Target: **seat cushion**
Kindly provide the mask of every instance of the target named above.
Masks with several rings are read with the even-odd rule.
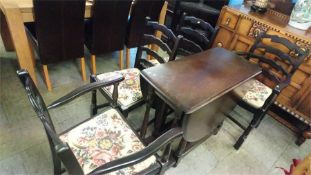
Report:
[[[86,122],[61,135],[60,138],[62,141],[67,143],[73,152],[85,174],[89,173],[98,167],[108,162],[118,159],[136,152],[144,148],[143,144],[115,109],[110,109]],[[111,175],[124,174],[135,174],[155,164],[156,160],[155,156],[152,156],[141,163],[110,173]]]
[[[135,103],[143,99],[142,93],[140,87],[140,72],[138,69],[134,68],[129,68],[131,69],[126,69],[119,71],[110,72],[97,75],[96,78],[99,80],[109,79],[109,77],[113,77],[116,74],[121,74],[125,77],[124,81],[120,82],[119,86],[118,87],[118,102],[121,106],[121,108],[125,109],[131,106]],[[110,96],[111,98],[112,96],[113,90],[113,86],[109,86],[102,89]]]
[[[272,89],[255,79],[251,79],[240,86],[234,89],[233,92],[245,102],[251,106],[257,109],[263,106],[263,105],[265,101],[270,95],[272,93]]]

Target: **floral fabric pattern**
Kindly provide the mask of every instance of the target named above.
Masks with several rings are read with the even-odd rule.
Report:
[[[234,89],[233,92],[240,97],[244,101],[253,107],[258,108],[262,107],[265,102],[266,99],[271,95],[272,91],[272,89],[255,79],[251,79],[240,86]]]
[[[97,79],[101,80],[108,79],[111,77],[115,76],[115,74],[121,74],[123,75],[125,79],[121,82],[119,83],[118,90],[118,102],[121,106],[122,107],[126,108],[136,102],[142,99],[143,98],[142,93],[140,87],[140,72],[138,69],[134,68],[129,68],[131,69],[126,69],[119,71],[110,72],[97,75]],[[112,97],[113,89],[113,84],[112,86],[108,86],[103,88],[103,89],[106,93]]]
[[[63,142],[67,142],[74,154],[83,170],[86,175],[98,167],[108,162],[118,159],[136,152],[144,148],[144,146],[127,124],[115,109],[109,109],[109,110],[78,126],[66,133],[60,136],[60,138]],[[131,175],[141,171],[147,168],[156,162],[155,156],[152,156],[147,159],[139,164],[109,173],[109,175]]]

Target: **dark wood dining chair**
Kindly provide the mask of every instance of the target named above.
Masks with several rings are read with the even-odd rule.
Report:
[[[126,67],[129,68],[130,64],[130,48],[134,48],[140,46],[142,40],[143,34],[153,34],[151,29],[150,31],[146,30],[145,22],[145,18],[148,16],[153,21],[159,21],[162,25],[164,22],[167,7],[167,3],[165,3],[165,0],[149,1],[151,0],[135,0],[132,6],[129,21],[129,23],[127,27],[127,33],[125,42],[126,50]]]
[[[171,29],[167,28],[166,26],[162,24],[158,24],[157,22],[152,21],[151,22],[149,17],[147,17],[146,20],[146,24],[147,28],[152,28],[155,32],[160,31],[163,37],[159,38],[158,38],[154,35],[148,34],[144,34],[142,40],[142,45],[138,47],[134,67],[139,69],[140,70],[160,64],[175,60],[182,36],[177,36],[173,33]],[[163,56],[164,52],[167,56],[168,57],[160,56],[159,52],[152,50],[153,49],[147,46],[150,45],[155,45],[161,49],[163,53],[162,54]],[[154,59],[148,59],[150,55]],[[148,45],[143,45],[143,44],[147,44]],[[142,54],[145,53],[145,55]]]
[[[228,116],[231,120],[244,130],[244,131],[233,147],[238,150],[246,139],[249,134],[254,128],[258,127],[261,121],[269,109],[269,108],[276,100],[281,91],[289,85],[292,76],[309,52],[308,50],[304,50],[285,38],[274,35],[270,35],[262,32],[257,38],[254,44],[251,48],[249,52],[239,52],[237,53],[251,62],[259,65],[262,69],[262,73],[255,79],[250,80],[233,90],[233,95],[239,100],[238,105],[247,110],[253,113],[253,118],[247,127],[244,126],[234,118],[229,115]]]
[[[48,72],[48,64],[79,58],[81,66],[82,79],[86,81],[84,50],[84,22],[85,4],[85,0],[66,1],[66,0],[49,1],[37,0],[33,0],[34,10],[35,25],[27,25],[26,29],[28,37],[33,45],[43,67],[44,78],[49,91],[51,91],[52,87]]]
[[[201,19],[197,18],[193,16],[189,16],[185,13],[183,13],[183,14],[176,30],[178,34],[183,36],[183,40],[181,42],[179,49],[187,54],[192,54],[200,52],[211,48],[213,42],[218,32],[219,28],[217,27],[214,28],[212,25],[205,21]]]
[[[103,54],[115,51],[119,51],[119,68],[122,69],[123,67],[123,52],[127,28],[129,11],[133,0],[112,1],[102,0],[95,0],[92,9],[92,19],[86,20],[85,37],[86,37],[85,42],[86,46],[89,50],[91,54],[91,59],[92,73],[96,75],[96,55]]]
[[[72,91],[54,102],[47,107],[39,92],[27,71],[23,70],[17,72],[20,79],[25,89],[30,102],[39,119],[42,123],[49,142],[53,160],[54,168],[54,174],[59,175],[66,170],[68,174],[77,175],[89,174],[94,175],[111,173],[128,175],[133,174],[163,174],[165,170],[175,163],[170,155],[171,151],[171,142],[178,138],[183,133],[180,128],[174,128],[165,133],[149,145],[145,145],[140,138],[117,109],[110,107],[100,114],[89,118],[59,134],[56,131],[52,120],[49,113],[52,109],[57,110],[58,107],[62,106],[87,93],[103,87],[113,85],[117,94],[118,84],[124,80],[123,76],[119,74],[106,80],[100,81],[82,86]],[[160,157],[157,153],[160,149],[164,149],[163,153]],[[116,104],[117,96],[114,96],[114,101]],[[64,169],[61,168],[64,164]]]
[[[170,57],[167,59],[155,52],[143,46],[139,46],[135,62],[135,68],[124,69],[124,70],[105,73],[96,75],[91,81],[95,82],[112,76],[115,74],[121,74],[125,77],[124,81],[120,82],[118,92],[118,105],[124,116],[127,116],[130,111],[136,108],[144,103],[143,95],[141,91],[140,76],[140,71],[144,66],[146,62],[149,66],[154,66],[151,62],[148,64],[149,60],[142,59],[142,51],[145,51],[155,57],[160,62],[158,63],[163,63],[175,59],[176,53],[176,49],[178,46],[180,38],[175,36],[168,28],[163,25],[157,23],[153,21],[149,21],[147,17],[146,23],[149,28],[153,31],[160,31],[165,34],[171,38],[171,48],[166,44],[162,41],[154,36],[145,33],[142,43],[143,45],[148,44],[154,44],[158,46],[169,53]],[[108,86],[99,90],[110,103],[113,98],[113,86]],[[107,106],[108,104],[97,105],[96,94],[93,94],[92,99],[92,110],[94,115],[96,114],[98,109]]]

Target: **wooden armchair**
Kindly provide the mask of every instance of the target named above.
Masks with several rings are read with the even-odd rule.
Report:
[[[208,49],[211,48],[213,42],[218,32],[218,27],[214,27],[210,24],[207,22],[201,19],[197,18],[193,16],[189,16],[188,17],[186,13],[183,13],[180,22],[177,27],[176,31],[178,34],[183,36],[179,49],[187,54],[191,54],[200,52]]]
[[[177,128],[171,129],[149,145],[144,144],[122,115],[117,109],[110,107],[102,113],[96,116],[93,116],[78,124],[59,134],[56,133],[53,123],[49,114],[49,110],[62,106],[87,93],[103,87],[113,85],[116,93],[118,85],[125,78],[121,75],[117,75],[108,80],[100,81],[85,85],[76,89],[52,103],[51,105],[46,106],[38,90],[32,80],[27,71],[23,70],[17,72],[20,79],[25,88],[26,93],[33,108],[43,125],[48,138],[53,159],[54,169],[54,174],[60,175],[65,170],[70,174],[76,175],[89,174],[93,175],[110,173],[115,174],[161,174],[173,163],[170,158],[171,144],[172,141],[182,135],[182,131]],[[158,156],[157,152],[164,147],[163,155]],[[114,95],[114,102],[115,104],[118,96]],[[60,168],[63,164],[65,169]]]
[[[271,105],[275,102],[278,96],[283,89],[289,85],[292,76],[307,55],[309,51],[305,51],[288,40],[275,35],[270,35],[265,33],[261,33],[248,53],[240,52],[238,54],[244,57],[251,62],[258,64],[262,69],[262,74],[254,79],[250,80],[233,90],[233,93],[239,101],[238,105],[253,113],[253,118],[249,125],[245,127],[235,119],[228,115],[228,117],[245,131],[243,133],[234,145],[235,149],[239,149],[253,128],[258,127],[258,126]],[[282,61],[288,64],[282,64]],[[270,45],[267,45],[268,41]],[[287,52],[283,51],[287,49]]]
[[[158,24],[157,22],[149,21],[149,18],[147,18],[146,23],[147,26],[154,31],[160,31],[168,37],[170,42],[171,47],[167,44],[152,35],[145,34],[143,40],[141,41],[143,45],[148,44],[154,44],[161,48],[169,54],[169,58],[165,58],[161,56],[156,52],[144,46],[140,46],[137,52],[135,64],[135,68],[124,69],[124,70],[99,74],[92,78],[93,82],[99,81],[110,77],[116,74],[121,74],[125,77],[125,81],[120,82],[118,92],[118,107],[122,112],[124,116],[127,116],[130,111],[134,109],[143,104],[143,96],[141,91],[140,76],[140,70],[157,64],[162,63],[169,61],[174,60],[176,55],[176,49],[178,46],[180,38],[176,37],[168,28],[163,25]],[[108,86],[98,90],[103,94],[105,98],[111,101],[113,97],[113,86]],[[95,91],[92,97],[93,110],[93,114],[96,114],[98,109],[103,107],[108,104],[97,105],[96,93]],[[155,58],[154,60],[147,60],[142,57],[142,51],[146,51],[147,55],[149,54]]]

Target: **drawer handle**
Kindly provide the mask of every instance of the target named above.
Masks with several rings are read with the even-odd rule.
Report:
[[[225,23],[225,25],[227,25],[228,26],[231,20],[231,19],[232,18],[228,17]]]
[[[219,42],[215,45],[218,47],[222,47],[224,45],[220,42]]]

